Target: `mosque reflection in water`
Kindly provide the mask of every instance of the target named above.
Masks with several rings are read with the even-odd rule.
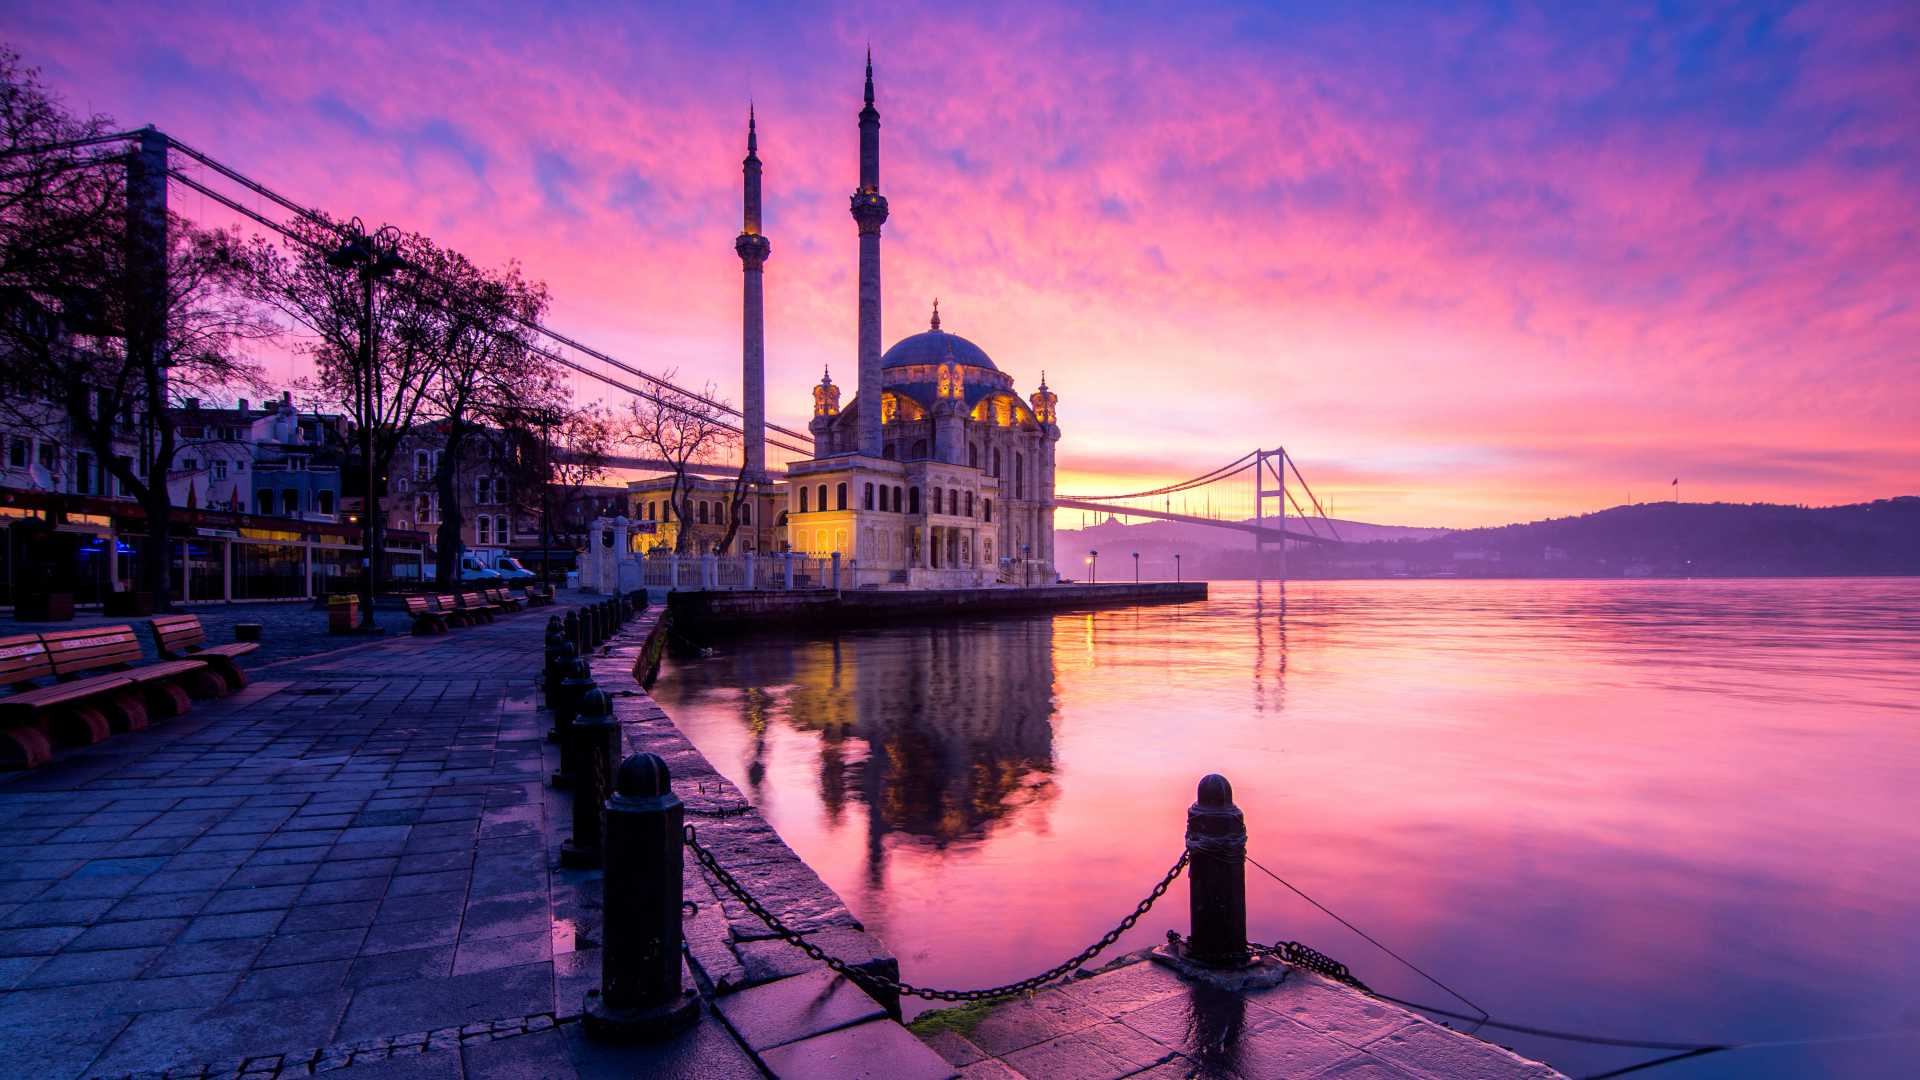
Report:
[[[985,633],[980,625],[930,624],[818,638],[754,639],[751,644],[720,642],[702,662],[679,665],[657,691],[670,714],[709,724],[725,704],[735,704],[746,738],[713,762],[737,781],[757,806],[779,798],[778,784],[792,781],[793,758],[816,756],[820,812],[829,828],[840,826],[855,803],[863,807],[870,849],[877,861],[888,843],[906,842],[936,850],[983,841],[994,829],[1042,809],[1055,796],[1053,748],[1055,685],[1053,621],[1045,618],[997,622]],[[804,740],[782,740],[783,729],[808,735]]]

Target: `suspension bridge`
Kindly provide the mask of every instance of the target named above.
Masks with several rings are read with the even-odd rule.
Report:
[[[1256,545],[1299,543],[1321,545],[1341,542],[1337,530],[1287,450],[1255,449],[1224,465],[1184,481],[1147,490],[1112,494],[1057,494],[1056,506],[1120,518],[1168,521],[1249,533]],[[220,211],[234,216],[234,224],[261,229],[295,244],[314,245],[314,230],[348,240],[354,227],[292,198],[210,155],[150,127],[45,146],[17,148],[0,155],[0,161],[86,150],[61,163],[60,169],[119,166],[127,168],[129,193],[157,199],[164,210],[172,186],[200,197],[202,223],[217,224]],[[528,347],[555,364],[611,390],[674,410],[699,412],[743,442],[743,413],[729,402],[676,384],[531,318],[511,316],[530,336]],[[766,425],[767,464],[776,471],[814,456],[810,434],[770,421]],[[605,458],[607,468],[667,472],[671,464],[655,458],[616,453]],[[687,471],[720,478],[740,473],[740,459],[691,462]],[[165,184],[155,189],[147,177],[164,177]],[[406,266],[410,273],[425,274],[419,267]]]

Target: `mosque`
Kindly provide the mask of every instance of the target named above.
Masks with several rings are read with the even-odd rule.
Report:
[[[761,230],[760,173],[756,133],[751,116],[744,170],[744,227],[734,246],[744,265],[743,404],[747,472],[768,500],[752,510],[770,509],[789,549],[824,558],[838,552],[857,586],[936,588],[1055,582],[1053,535],[1057,399],[1044,380],[1026,400],[980,345],[944,329],[936,299],[927,328],[882,350],[880,240],[890,210],[879,179],[879,120],[869,53],[860,128],[859,182],[849,206],[859,236],[858,343],[854,395],[845,402],[829,371],[812,391],[813,457],[789,464],[785,485],[774,483],[765,466],[763,274],[772,247]]]

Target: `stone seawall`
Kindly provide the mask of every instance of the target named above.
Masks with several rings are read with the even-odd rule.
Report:
[[[678,629],[690,633],[751,625],[761,626],[800,623],[816,626],[839,626],[972,616],[1203,601],[1207,598],[1206,582],[1154,582],[1103,584],[1067,584],[1020,588],[1003,587],[924,591],[818,591],[796,592],[764,591],[678,591],[668,594],[667,601]]]
[[[743,1046],[773,1076],[820,1075],[822,1061],[861,1061],[880,1066],[876,1076],[945,1077],[956,1071],[899,1025],[898,999],[879,1001],[783,940],[708,875],[688,851],[684,866],[685,896],[696,906],[683,922],[690,964],[713,1008]],[[891,951],[868,932],[840,898],[774,831],[733,783],[713,768],[644,689],[658,672],[670,616],[658,605],[630,622],[589,659],[596,684],[613,694],[625,753],[651,751],[665,760],[695,836],[762,904],[814,944],[859,969],[897,979],[900,967]]]

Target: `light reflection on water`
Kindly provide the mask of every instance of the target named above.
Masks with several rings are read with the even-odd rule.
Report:
[[[655,694],[692,739],[900,957],[907,980],[954,988],[1006,982],[1065,958],[1112,926],[1176,856],[1195,780],[1210,770],[1228,775],[1249,821],[1253,855],[1499,1015],[1552,1026],[1680,1039],[1762,1039],[1920,1028],[1920,581],[1216,583],[1206,604],[886,628],[819,639],[780,637],[722,643],[711,658],[673,661]],[[1313,943],[1386,992],[1442,1004],[1440,994],[1257,873],[1249,878],[1252,935]],[[1910,1076],[1920,1038],[1722,1055],[1660,1070],[1660,1076]],[[1574,1073],[1621,1066],[1635,1054],[1501,1035],[1498,1039]],[[1187,921],[1180,885],[1116,949],[1145,947]]]

